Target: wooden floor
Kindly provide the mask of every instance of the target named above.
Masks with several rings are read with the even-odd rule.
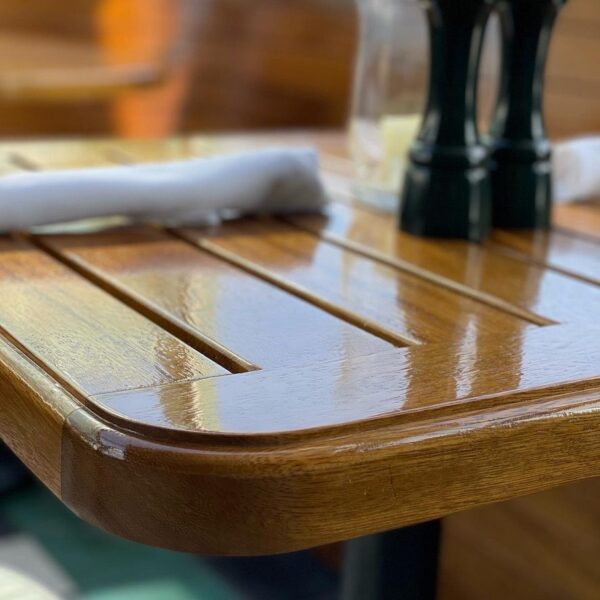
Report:
[[[600,479],[596,478],[538,494],[453,515],[444,519],[443,542],[439,595],[439,600],[597,600],[600,596]]]

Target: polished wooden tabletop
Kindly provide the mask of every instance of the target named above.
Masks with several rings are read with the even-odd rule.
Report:
[[[213,228],[166,230],[153,225],[34,235],[17,232],[0,240],[0,435],[45,484],[81,517],[110,531],[144,543],[187,551],[229,554],[256,554],[289,551],[402,526],[600,474],[600,208],[592,203],[556,208],[552,232],[497,231],[486,244],[416,238],[396,230],[393,218],[356,202],[343,135],[305,133],[255,136],[195,137],[158,142],[82,141],[4,144],[0,153],[0,172],[175,159],[275,144],[317,144],[332,201],[324,215],[237,220]]]

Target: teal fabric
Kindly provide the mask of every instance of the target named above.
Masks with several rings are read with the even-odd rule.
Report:
[[[88,600],[241,600],[241,596],[217,573],[195,556],[153,548],[124,540],[87,525],[73,514],[48,491],[40,487],[31,487],[25,490],[4,496],[0,502],[0,515],[10,525],[36,539],[74,582],[81,592],[81,599]]]

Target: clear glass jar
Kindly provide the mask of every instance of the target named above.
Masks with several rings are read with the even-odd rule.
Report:
[[[356,0],[360,23],[360,35],[356,60],[351,115],[349,129],[350,149],[355,169],[355,192],[361,200],[391,212],[397,210],[409,149],[419,130],[427,98],[429,71],[429,37],[426,12],[428,0]],[[499,37],[496,23],[490,22],[486,36],[486,48],[483,55],[479,97],[481,101],[481,120],[488,121],[494,99],[493,85],[497,71]]]

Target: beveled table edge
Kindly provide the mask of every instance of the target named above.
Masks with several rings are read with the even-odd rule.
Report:
[[[368,429],[333,430],[309,438],[258,440],[251,435],[226,445],[207,434],[193,443],[160,440],[148,435],[140,435],[103,420],[82,405],[29,358],[0,337],[0,393],[8,399],[0,408],[6,442],[43,482],[82,518],[115,534],[147,544],[185,551],[212,554],[251,555],[291,551],[419,522],[489,502],[499,501],[600,474],[600,448],[597,442],[600,425],[600,387],[545,397],[543,389],[522,397],[491,409],[462,404],[465,410],[439,414],[427,421],[399,422],[389,418]],[[40,421],[45,429],[35,430]]]
[[[476,410],[416,423],[390,424],[371,430],[271,445],[252,444],[251,435],[246,444],[233,447],[210,443],[210,436],[200,443],[158,441],[109,426],[83,407],[69,413],[62,431],[61,499],[84,519],[113,533],[143,543],[182,551],[230,555],[254,555],[293,551],[423,521],[490,502],[496,502],[600,474],[600,448],[597,443],[600,420],[600,387],[595,389],[499,407],[496,411]]]

